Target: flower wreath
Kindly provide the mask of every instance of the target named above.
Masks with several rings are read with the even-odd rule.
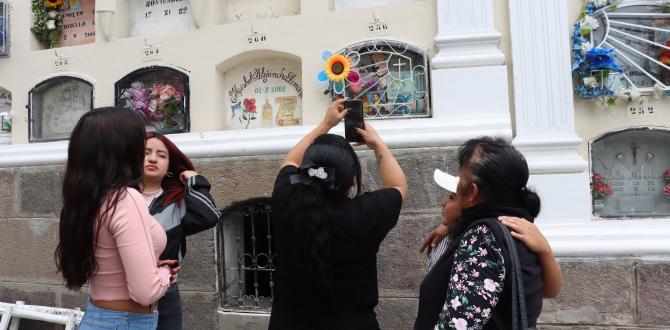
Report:
[[[32,0],[32,10],[34,18],[34,22],[31,30],[41,42],[48,43],[49,48],[55,48],[59,47],[59,40],[63,31],[61,10],[63,4],[63,0]]]
[[[593,16],[600,10],[615,10],[619,0],[587,0],[582,9],[578,20],[574,25],[574,31],[571,38],[573,43],[572,50],[573,63],[572,68],[572,73],[575,80],[575,91],[581,99],[591,99],[603,106],[610,106],[616,103],[640,103],[642,100],[640,91],[633,87],[628,87],[627,81],[621,76],[614,73],[620,73],[624,71],[615,58],[614,48],[606,48],[596,47],[592,44],[591,33],[600,27],[598,20]],[[664,7],[664,12],[670,11],[670,0],[658,0],[658,4]],[[663,95],[663,91],[658,84],[652,94],[653,98],[658,99]],[[667,60],[670,64],[670,53]],[[663,61],[663,55],[660,60]]]

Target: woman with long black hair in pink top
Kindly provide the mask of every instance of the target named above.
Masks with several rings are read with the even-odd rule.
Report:
[[[80,330],[97,329],[156,329],[157,313],[152,305],[164,295],[179,268],[170,268],[177,262],[173,260],[158,260],[166,244],[165,230],[150,216],[145,200],[137,190],[128,187],[137,186],[142,177],[144,156],[144,126],[141,117],[132,110],[121,108],[97,108],[83,115],[71,134],[63,186],[63,207],[60,218],[59,242],[55,254],[57,268],[62,274],[69,289],[79,290],[86,283],[90,283],[90,298],[85,315],[79,327]]]

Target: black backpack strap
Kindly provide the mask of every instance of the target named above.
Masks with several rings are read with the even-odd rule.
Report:
[[[499,221],[495,220],[494,223],[501,227],[504,238],[509,251],[512,281],[512,314],[513,325],[512,329],[519,329],[519,321],[520,323],[520,329],[524,330],[528,329],[527,312],[526,310],[524,289],[520,261],[514,240],[508,228]]]

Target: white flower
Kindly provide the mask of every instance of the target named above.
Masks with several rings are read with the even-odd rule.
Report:
[[[453,281],[456,282],[458,281],[458,274],[454,274],[454,276],[452,278]]]
[[[323,180],[327,178],[329,176],[328,175],[323,167],[318,167],[320,168],[309,168],[308,171],[308,175],[311,177],[316,177]]]
[[[636,88],[632,88],[630,92],[630,98],[633,103],[640,103],[641,99],[641,93]]]
[[[581,28],[589,30],[594,30],[598,28],[600,26],[597,20],[591,16],[587,15],[582,19],[581,24]]]
[[[599,84],[596,78],[591,76],[587,77],[584,77],[583,80],[583,84],[588,87],[595,88],[599,86]]]
[[[656,100],[660,99],[663,95],[663,90],[661,86],[657,83],[654,87],[652,94],[653,99]]]
[[[47,29],[50,30],[54,30],[56,29],[55,20],[48,20],[46,24]]]
[[[456,297],[450,301],[451,305],[451,307],[454,309],[458,309],[456,308],[462,305],[460,301],[459,302],[459,297]]]
[[[607,0],[591,0],[592,3],[597,7],[602,7],[606,5],[607,5]]]
[[[10,112],[0,112],[0,117],[4,117],[6,119],[10,119],[11,117],[9,113]]]
[[[452,320],[451,320],[454,324],[455,329],[460,330],[466,330],[468,324],[466,320],[462,318],[456,319],[457,318],[452,318]]]
[[[581,44],[581,51],[582,53],[586,53],[593,48],[593,44],[591,42],[587,41]]]
[[[614,91],[614,96],[618,102],[624,103],[628,102],[630,98],[629,94],[629,90],[628,90],[624,88],[619,88]]]
[[[484,288],[488,291],[492,292],[495,290],[498,285],[496,282],[490,279],[485,279],[484,282]]]
[[[487,318],[489,317],[491,311],[490,308],[483,309],[481,313],[482,317]]]

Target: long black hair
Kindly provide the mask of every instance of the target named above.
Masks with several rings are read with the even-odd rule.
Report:
[[[297,251],[291,253],[299,258],[299,264],[302,269],[297,270],[300,275],[293,279],[304,285],[310,286],[314,290],[318,290],[323,293],[322,297],[327,299],[331,288],[329,282],[330,260],[329,245],[334,214],[334,204],[347,198],[351,187],[355,184],[357,196],[361,191],[361,168],[359,160],[352,147],[341,136],[329,134],[319,135],[306,150],[303,159],[301,169],[306,166],[317,167],[325,167],[334,169],[335,177],[335,184],[333,189],[329,189],[329,185],[318,180],[308,185],[302,184],[292,184],[287,190],[287,195],[291,196],[287,205],[283,220],[292,223],[296,241],[302,242]]]
[[[122,197],[126,187],[137,185],[141,179],[143,172],[144,148],[144,127],[142,119],[135,111],[123,108],[108,107],[95,109],[84,114],[77,123],[70,137],[67,161],[63,185],[63,207],[61,211],[59,229],[59,242],[55,252],[55,260],[58,271],[62,273],[68,288],[78,290],[95,273],[97,266],[94,256],[98,229],[114,212],[118,201]]]
[[[533,218],[539,214],[541,207],[540,198],[535,192],[526,187],[529,177],[529,169],[525,158],[516,148],[501,138],[482,137],[466,141],[459,151],[458,158],[460,168],[469,167],[471,171],[471,179],[460,183],[466,185],[473,182],[477,184],[484,197],[485,203],[524,208]]]

